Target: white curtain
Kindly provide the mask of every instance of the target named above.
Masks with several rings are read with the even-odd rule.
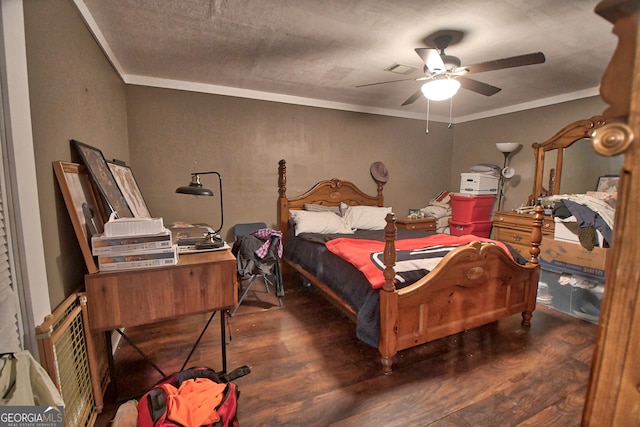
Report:
[[[20,328],[21,328],[18,297],[15,287],[15,282],[13,273],[11,236],[9,228],[10,220],[9,216],[11,211],[8,207],[6,194],[5,163],[5,152],[6,144],[5,135],[4,115],[0,113],[0,134],[2,151],[0,149],[0,353],[16,352],[22,349]],[[5,110],[0,107],[0,111]]]

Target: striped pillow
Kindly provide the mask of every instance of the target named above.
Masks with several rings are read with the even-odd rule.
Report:
[[[339,206],[331,206],[316,204],[310,204],[306,203],[308,204],[304,204],[304,209],[305,211],[314,212],[332,212],[336,214],[337,215],[342,216]]]

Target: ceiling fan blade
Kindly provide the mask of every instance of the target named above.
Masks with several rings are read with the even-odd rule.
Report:
[[[405,78],[407,79],[402,79],[387,81],[373,83],[358,85],[355,87],[357,88],[385,84],[398,82],[409,81],[413,81],[421,79],[422,78]]]
[[[413,103],[421,97],[423,96],[423,94],[421,90],[418,90],[406,100],[401,104],[401,106],[405,106]]]
[[[534,53],[511,57],[464,66],[468,71],[469,74],[485,72],[489,71],[523,66],[544,63],[546,59],[542,51]]]
[[[416,48],[415,51],[421,58],[424,62],[428,70],[435,73],[447,71],[445,65],[440,55],[436,49],[430,48]]]
[[[457,80],[461,83],[461,87],[468,90],[487,96],[491,96],[501,91],[501,88],[496,87],[491,85],[464,77],[458,77]]]

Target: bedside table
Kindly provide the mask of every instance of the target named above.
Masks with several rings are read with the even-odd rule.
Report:
[[[400,229],[416,230],[429,231],[436,231],[436,222],[435,218],[426,217],[424,218],[414,219],[404,218],[400,218],[396,219],[396,227]]]

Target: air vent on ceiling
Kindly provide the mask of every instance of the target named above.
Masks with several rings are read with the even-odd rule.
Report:
[[[411,73],[415,70],[417,70],[417,67],[402,64],[398,64],[396,63],[384,69],[385,71],[394,72],[392,73],[407,75]]]

